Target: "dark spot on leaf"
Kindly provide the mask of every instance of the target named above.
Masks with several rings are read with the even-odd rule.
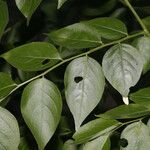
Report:
[[[127,147],[128,143],[128,140],[124,138],[120,140],[120,144],[123,148]]]
[[[74,78],[74,81],[77,83],[81,82],[83,79],[83,78],[84,77],[78,76]]]
[[[43,66],[44,65],[50,62],[50,59],[46,59],[42,61]]]

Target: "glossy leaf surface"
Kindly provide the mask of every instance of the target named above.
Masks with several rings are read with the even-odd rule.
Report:
[[[44,149],[44,148],[54,133],[56,129],[60,119],[62,107],[61,95],[58,89],[53,83],[46,79],[42,78],[43,79],[38,79],[30,83],[25,89],[22,96],[21,103],[21,110],[23,117],[25,121],[35,138],[37,142],[39,149]]]
[[[144,63],[143,71],[144,73],[148,71],[149,69],[150,71],[150,38],[148,37],[142,37],[138,39],[134,42],[134,45],[140,52],[143,57],[143,65]]]
[[[139,51],[133,47],[127,44],[119,44],[112,47],[108,50],[104,56],[102,64],[104,74],[106,78],[111,84],[122,96],[127,97],[129,93],[129,88],[135,85],[138,81],[141,75],[143,64],[142,58],[140,55]]]
[[[8,111],[5,109],[1,107],[0,108],[0,132],[1,130],[0,135],[0,149],[3,150],[17,150],[19,145],[20,139],[19,127],[17,121],[13,115]]]
[[[125,148],[121,147],[121,150],[140,150],[144,149],[145,150],[149,150],[150,144],[150,138],[149,129],[144,123],[140,122],[135,122],[137,123],[133,123],[127,126],[123,131],[121,135],[121,139],[126,139],[128,141],[128,145]]]
[[[64,77],[65,87],[65,94],[67,103],[73,116],[74,117],[76,130],[80,127],[81,124],[88,115],[94,109],[101,99],[102,93],[103,95],[105,81],[104,78],[101,67],[95,60],[89,57],[81,57],[72,61],[68,66],[65,73],[65,79]]]

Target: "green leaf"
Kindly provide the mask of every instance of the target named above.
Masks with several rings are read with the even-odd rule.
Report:
[[[127,30],[125,26],[120,20],[113,18],[98,18],[91,20],[78,23],[71,25],[68,26],[52,32],[49,34],[48,35],[54,43],[63,47],[79,49],[86,48],[95,47],[101,44],[102,43],[101,38],[101,37],[112,40],[117,39],[118,39],[127,35]]]
[[[144,73],[148,71],[149,69],[150,71],[150,38],[148,37],[142,37],[138,38],[135,42],[134,40],[134,43],[133,43],[136,48],[140,51],[141,55],[142,57],[143,55],[143,62],[144,66],[143,71]]]
[[[75,125],[76,131],[80,126],[81,124],[84,120],[96,106],[99,102],[101,99],[104,89],[105,82],[101,67],[95,60],[89,57],[81,57],[72,61],[68,66],[66,70],[64,79],[65,85],[65,92],[66,100],[71,112],[73,115],[75,121]]]
[[[0,150],[17,150],[19,145],[20,140],[20,136],[19,129],[17,121],[13,115],[8,111],[5,109],[1,107],[0,108]]]
[[[26,142],[26,138],[23,137],[20,139],[19,150],[30,150],[30,148],[27,141]]]
[[[7,4],[4,0],[0,0],[0,40],[2,36],[6,26],[9,20],[9,16],[8,11]]]
[[[122,105],[113,109],[110,110],[103,114],[98,115],[96,116],[103,117],[104,117],[116,119],[122,119],[137,118],[142,116],[149,115],[150,113],[150,109],[147,108],[143,106],[136,104],[130,104],[128,105]]]
[[[113,40],[118,39],[120,38],[128,35],[126,25],[125,27],[124,23],[119,20],[115,18],[107,17],[103,17],[105,18],[98,18],[91,20],[85,23],[92,27],[96,29],[96,30],[101,36],[102,37],[106,39]]]
[[[93,28],[86,24],[81,22],[82,23],[77,23],[60,29],[52,32],[49,34],[48,35],[49,37],[54,43],[63,47],[71,48],[75,49],[79,49],[86,48],[95,47],[99,45],[101,45],[101,35]]]
[[[9,94],[17,85],[11,78],[9,74],[7,73],[0,72],[0,102],[6,98]]]
[[[35,42],[27,44],[26,44],[13,49],[2,55],[0,56],[2,57],[9,63],[16,68],[26,71],[37,71],[45,69],[50,67],[57,63],[61,58],[60,57],[58,53],[56,48],[52,45],[48,43],[44,42]]]
[[[22,13],[28,20],[28,23],[32,15],[35,11],[42,1],[43,0],[15,0],[16,2],[16,4],[18,8]]]
[[[150,136],[148,127],[143,123],[141,122],[135,122],[137,123],[133,123],[127,126],[123,131],[121,135],[121,139],[126,139],[128,141],[128,145],[124,148],[122,147],[119,149],[124,150],[149,150],[150,146]]]
[[[131,100],[138,104],[143,105],[146,107],[148,107],[150,110],[150,87],[142,89],[141,89],[138,91],[134,93],[132,93],[129,95]]]
[[[53,83],[46,79],[42,78],[34,81],[29,84],[24,90],[21,101],[21,110],[23,117],[25,121],[35,138],[37,142],[39,149],[39,150],[43,150],[46,145],[54,133],[56,129],[60,119],[62,107],[62,104],[61,95],[58,89]]]
[[[138,81],[141,75],[143,64],[142,58],[139,51],[133,47],[127,44],[119,44],[112,47],[108,50],[104,56],[102,64],[104,74],[106,78],[110,83],[123,97],[127,97],[129,92],[129,88],[135,85]]]
[[[99,118],[89,122],[78,129],[73,136],[73,139],[74,137],[76,143],[83,143],[89,141],[87,140],[91,140],[95,138],[110,132],[110,131],[114,129],[121,124],[121,123],[115,120],[111,119],[101,118]]]
[[[93,140],[88,142],[83,146],[83,150],[103,150],[104,147],[109,137],[109,134],[105,134],[107,135],[103,135]]]
[[[58,4],[57,9],[60,9],[62,6],[67,0],[58,0]]]

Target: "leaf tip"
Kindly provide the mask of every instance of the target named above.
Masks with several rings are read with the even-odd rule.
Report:
[[[123,97],[123,102],[127,105],[129,105],[129,101],[128,97]]]

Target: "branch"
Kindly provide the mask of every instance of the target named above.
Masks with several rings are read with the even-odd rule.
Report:
[[[132,6],[129,1],[130,0],[124,0],[124,2],[128,7],[131,11],[139,23],[146,34],[149,35],[150,34],[147,28],[144,24],[141,19]]]
[[[60,66],[65,63],[77,58],[88,55],[94,52],[102,49],[103,48],[114,45],[118,43],[120,43],[129,39],[140,36],[140,35],[144,35],[145,32],[142,31],[131,35],[129,35],[121,39],[105,44],[97,47],[88,51],[72,57],[62,60],[61,62],[55,65],[42,73],[24,82],[20,84],[9,93],[7,97],[9,96],[15,91],[26,84],[34,80],[44,76],[56,68]],[[5,96],[4,100],[6,98]]]

